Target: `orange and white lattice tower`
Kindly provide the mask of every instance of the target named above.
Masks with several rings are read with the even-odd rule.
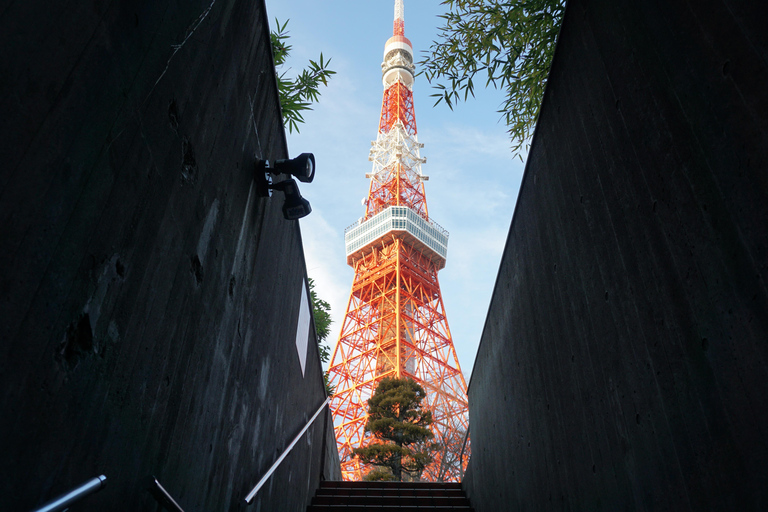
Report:
[[[367,402],[379,381],[385,377],[411,377],[426,389],[425,403],[433,413],[435,439],[442,447],[420,477],[424,480],[457,481],[462,477],[468,458],[468,409],[466,387],[448,325],[437,275],[446,263],[448,233],[429,218],[424,183],[429,178],[421,172],[421,165],[427,161],[419,155],[423,144],[418,141],[412,90],[415,69],[411,42],[404,35],[403,1],[395,0],[394,35],[386,42],[382,66],[384,91],[377,138],[372,144],[369,160],[373,162],[364,217],[345,231],[347,263],[354,268],[355,275],[346,312],[329,367],[330,380],[335,389],[331,404],[344,479],[360,480],[364,471],[352,453],[353,448],[366,445],[370,439],[364,428],[367,418]]]

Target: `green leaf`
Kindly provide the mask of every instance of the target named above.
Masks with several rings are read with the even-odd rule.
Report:
[[[293,79],[287,76],[287,71],[280,72],[279,70],[288,60],[292,47],[285,42],[290,38],[287,29],[288,20],[282,24],[276,19],[276,30],[270,32],[270,37],[275,65],[278,85],[278,90],[284,125],[288,128],[289,132],[299,132],[298,125],[305,122],[301,112],[312,109],[311,105],[319,100],[320,94],[319,89],[321,84],[327,87],[329,78],[337,72],[328,69],[331,59],[325,60],[321,52],[319,62],[309,60],[309,67],[303,70]]]
[[[331,307],[329,303],[323,300],[318,297],[315,288],[315,283],[312,278],[308,278],[308,284],[310,292],[310,301],[312,308],[314,324],[316,330],[318,347],[320,358],[322,363],[328,363],[331,355],[330,348],[325,342],[330,333],[330,326],[332,323],[331,314]],[[330,383],[329,376],[326,371],[323,378],[328,396],[332,396],[334,392],[334,388]],[[294,119],[291,122],[297,123]]]
[[[444,21],[437,38],[418,64],[424,76],[441,94],[431,95],[438,98],[435,105],[442,101],[452,110],[454,101],[466,100],[474,94],[474,79],[477,74],[485,75],[485,85],[504,88],[506,98],[501,106],[500,112],[508,127],[513,153],[520,156],[532,133],[538,116],[565,6],[565,0],[446,0],[441,3],[447,6],[448,12],[439,16]]]
[[[376,441],[366,446],[353,449],[354,454],[365,464],[371,464],[381,468],[388,468],[396,480],[401,480],[402,471],[410,473],[418,473],[432,461],[431,449],[435,445],[428,441],[434,437],[429,427],[432,423],[432,413],[421,405],[426,396],[424,388],[411,379],[384,378],[379,383],[373,395],[368,401],[368,420],[365,429],[372,434]]]

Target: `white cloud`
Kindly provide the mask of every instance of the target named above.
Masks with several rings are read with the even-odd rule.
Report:
[[[328,302],[331,307],[331,314],[333,322],[328,342],[331,347],[335,344],[346,307],[353,273],[350,267],[345,265],[343,246],[343,237],[325,219],[322,211],[313,208],[312,214],[301,220],[301,231],[308,276],[315,281],[315,287],[318,297]]]

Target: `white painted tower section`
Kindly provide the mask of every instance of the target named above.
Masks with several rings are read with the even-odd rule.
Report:
[[[394,17],[395,21],[399,20],[404,21],[404,5],[403,0],[396,0],[395,2],[394,13]]]

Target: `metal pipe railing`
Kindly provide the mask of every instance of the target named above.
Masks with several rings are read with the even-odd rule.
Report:
[[[105,475],[101,475],[93,478],[76,488],[54,499],[40,508],[34,510],[33,512],[55,512],[62,511],[70,505],[80,500],[88,495],[98,491],[104,487],[107,479]]]
[[[469,436],[470,429],[469,425],[465,434],[462,446],[459,457],[459,467],[463,469],[463,457]],[[463,473],[462,471],[462,475],[463,477]]]
[[[284,460],[300,439],[309,428],[331,399],[328,396],[321,406],[320,406],[301,431],[293,440],[276,461],[272,465],[266,473],[258,482],[254,488],[249,492],[245,499],[245,504],[247,505],[251,503],[256,494],[274,472],[282,461]]]
[[[147,484],[147,489],[150,493],[161,506],[170,512],[185,512],[154,476],[149,476]]]

